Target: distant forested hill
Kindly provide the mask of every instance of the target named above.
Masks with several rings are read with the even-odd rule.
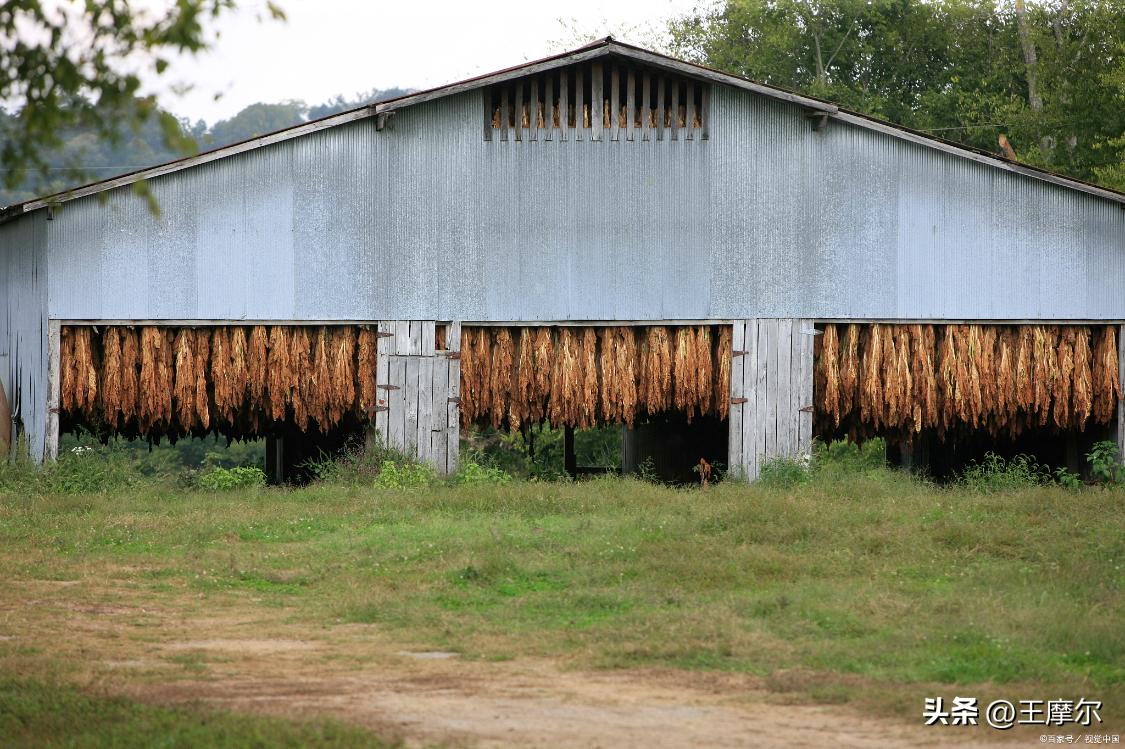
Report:
[[[29,174],[13,188],[7,189],[0,185],[0,207],[64,189],[75,184],[74,173],[77,168],[84,174],[79,182],[96,181],[179,158],[188,154],[168,147],[165,136],[156,118],[151,118],[139,131],[123,133],[117,143],[102,142],[92,130],[79,128],[65,133],[64,144],[51,158],[51,173],[47,175]],[[350,99],[339,95],[328,101],[311,106],[297,99],[278,103],[254,103],[232,117],[209,125],[201,119],[193,124],[186,120],[181,121],[181,134],[190,138],[200,152],[364,105],[373,101],[392,98],[408,93],[409,89],[394,88],[367,92]],[[19,114],[0,111],[0,141],[4,128]]]

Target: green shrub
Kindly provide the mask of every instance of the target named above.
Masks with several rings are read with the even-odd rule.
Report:
[[[374,485],[383,488],[407,489],[425,487],[431,485],[437,479],[434,470],[427,464],[411,461],[400,464],[393,460],[386,460],[374,480]]]
[[[1036,462],[1030,455],[1018,455],[1008,460],[989,451],[980,462],[971,462],[957,478],[957,484],[972,491],[987,493],[1025,489],[1052,482],[1052,476],[1048,468]]]
[[[1115,485],[1125,482],[1125,467],[1122,463],[1116,442],[1109,440],[1096,442],[1086,457],[1091,467],[1091,474],[1098,483]]]
[[[452,478],[452,483],[459,485],[473,486],[480,485],[502,485],[510,483],[513,477],[502,469],[492,466],[483,465],[473,460],[466,460]]]
[[[781,457],[769,460],[761,467],[758,481],[761,485],[773,488],[790,488],[809,483],[812,474],[809,460],[785,458]]]
[[[230,468],[216,467],[206,470],[199,475],[197,481],[200,488],[213,491],[218,491],[238,489],[262,486],[266,484],[266,475],[261,468],[249,466],[242,466]]]
[[[1061,467],[1055,470],[1053,476],[1055,483],[1068,490],[1072,491],[1076,491],[1082,488],[1083,484],[1081,477],[1077,474],[1065,468]]]
[[[869,475],[887,470],[885,440],[881,438],[872,438],[858,444],[847,440],[839,440],[826,443],[818,442],[814,445],[813,464],[815,471],[822,474],[861,475]]]
[[[394,464],[392,471],[400,472],[402,467],[419,463],[415,457],[396,449],[385,446],[378,438],[369,442],[355,441],[335,455],[322,454],[319,459],[307,461],[301,465],[311,476],[314,480],[326,483],[361,486],[379,485],[379,477],[388,464]],[[383,481],[391,481],[390,476]]]
[[[139,472],[136,463],[127,456],[100,446],[75,446],[61,453],[55,462],[39,466],[26,459],[0,463],[0,491],[27,494],[51,493],[68,495],[105,492],[128,487],[145,481],[146,477]]]

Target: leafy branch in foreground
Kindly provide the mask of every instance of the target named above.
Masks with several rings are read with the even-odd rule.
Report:
[[[0,5],[0,74],[0,100],[11,103],[13,114],[0,119],[0,183],[11,190],[35,173],[44,185],[60,181],[75,184],[87,176],[75,160],[60,169],[50,163],[50,154],[61,146],[68,130],[85,127],[100,140],[116,144],[127,129],[135,132],[148,121],[157,121],[167,146],[183,154],[194,150],[194,142],[185,135],[176,117],[158,108],[154,95],[140,96],[142,69],[165,75],[176,55],[202,53],[211,41],[205,23],[235,9],[237,0],[179,0],[154,8],[138,8],[127,0],[90,0],[80,3],[61,3],[38,0],[10,0]],[[271,1],[266,10],[273,19],[284,19],[283,11]]]

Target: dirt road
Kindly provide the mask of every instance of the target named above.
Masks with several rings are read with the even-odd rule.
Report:
[[[147,607],[131,590],[99,591],[95,597],[65,583],[37,582],[5,583],[0,596],[0,623],[5,636],[34,651],[48,652],[72,666],[73,677],[96,688],[158,703],[202,702],[224,708],[282,715],[331,715],[404,740],[408,746],[501,747],[736,747],[759,746],[814,747],[973,746],[986,737],[950,727],[934,729],[865,716],[844,707],[785,704],[753,677],[668,670],[582,671],[554,661],[527,659],[491,663],[450,653],[411,650],[386,638],[376,626],[343,624],[315,629],[286,622],[285,611],[209,606],[205,617],[186,599],[174,609]]]

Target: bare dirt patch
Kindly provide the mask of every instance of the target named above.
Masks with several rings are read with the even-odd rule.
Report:
[[[602,671],[574,670],[562,661],[526,658],[490,663],[442,651],[429,651],[391,640],[375,625],[304,626],[286,621],[284,611],[264,611],[242,600],[210,600],[204,614],[193,596],[169,597],[155,610],[135,590],[84,585],[57,592],[43,605],[27,605],[35,590],[9,590],[0,600],[0,617],[7,632],[69,666],[74,679],[151,703],[201,703],[221,708],[286,716],[330,715],[402,739],[410,746],[499,747],[740,747],[773,744],[791,747],[985,746],[985,731],[925,728],[891,720],[865,717],[849,707],[781,704],[769,684],[749,676],[657,669]]]

